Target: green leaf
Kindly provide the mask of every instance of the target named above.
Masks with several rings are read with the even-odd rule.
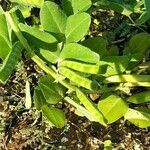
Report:
[[[144,0],[144,2],[146,9],[147,12],[150,12],[150,1],[148,0]]]
[[[3,63],[3,64],[0,69],[0,81],[1,83],[5,83],[7,79],[8,79],[15,67],[19,59],[20,57],[21,59],[21,54],[23,47],[20,42],[16,42],[13,46],[12,49],[7,56]]]
[[[125,54],[130,55],[131,59],[132,58],[130,63],[128,67],[128,69],[131,69],[136,66],[138,62],[140,62],[144,55],[150,47],[150,35],[146,33],[139,33],[132,37],[129,43],[129,47],[125,49]]]
[[[62,95],[59,94],[57,90],[58,90],[58,85],[57,88],[56,88],[55,84],[58,84],[53,82],[55,81],[53,80],[48,76],[44,76],[40,78],[39,81],[39,85],[42,92],[46,100],[46,102],[48,102],[50,104],[56,104],[62,100],[63,99]]]
[[[44,0],[9,0],[12,2],[17,3],[21,5],[32,6],[37,7],[41,7],[44,2]]]
[[[137,94],[135,94],[127,99],[127,101],[135,104],[139,104],[147,102],[150,102],[150,91],[145,91],[147,92],[141,92]]]
[[[71,0],[62,0],[62,6],[63,10],[66,14],[68,16],[73,15],[73,10]]]
[[[2,14],[0,14],[0,24],[1,22],[0,27],[0,57],[3,61],[5,59],[9,52],[11,48],[11,45],[9,40],[9,36],[7,23],[4,15]]]
[[[41,110],[41,107],[46,104],[46,101],[39,87],[36,87],[34,91],[34,93],[33,98],[35,106],[37,110]]]
[[[1,21],[0,30],[0,35],[4,37],[5,39],[9,40],[8,26],[6,20],[5,16],[2,14],[0,16],[0,23]]]
[[[111,9],[115,11],[124,15],[129,16],[134,12],[134,9],[130,7],[128,7],[128,5],[123,4],[121,0],[121,3],[119,0],[118,2],[114,1],[111,2],[107,0],[100,0],[102,1],[97,1],[99,2],[95,3],[95,5],[100,7],[100,8],[108,10]]]
[[[149,127],[150,125],[150,114],[143,111],[140,111],[129,108],[127,112],[124,117],[126,118],[124,119],[126,119],[138,127],[143,128]]]
[[[107,70],[105,74],[107,76],[118,74],[123,73],[126,69],[128,66],[130,60],[128,56],[124,55],[125,56],[111,56],[105,57],[100,60],[100,65],[108,65]]]
[[[80,41],[86,34],[87,33],[91,22],[90,15],[86,13],[83,13],[79,14],[73,15],[69,17],[68,16],[67,22],[65,34],[66,38],[66,41],[67,43],[76,42]]]
[[[44,115],[55,127],[60,128],[64,127],[65,125],[65,116],[63,111],[59,109],[49,106],[45,105],[42,106],[42,111]]]
[[[61,40],[64,32],[65,32],[67,17],[64,13],[59,7],[58,5],[52,2],[46,1],[42,7],[40,13],[41,22],[43,29],[51,33],[57,38],[60,40],[60,38]]]
[[[98,122],[105,126],[106,126],[106,122],[105,118],[102,113],[103,112],[99,111],[92,101],[80,90],[78,88],[76,91],[77,96],[80,101],[91,114],[92,112],[93,117],[94,115],[97,121]]]
[[[144,11],[136,21],[137,26],[138,25],[142,25],[143,24],[150,19],[150,12]]]
[[[78,0],[71,0],[72,5],[74,14],[83,12],[87,10],[89,9],[87,8],[90,8],[92,4],[91,1],[92,0],[82,0],[84,1]]]
[[[93,51],[99,54],[101,57],[106,56],[108,55],[107,48],[106,50],[107,44],[107,43],[105,39],[101,37],[93,37],[91,38],[90,38],[82,42],[82,44],[86,47],[87,47]]]
[[[98,105],[98,109],[102,112],[105,118],[107,119],[108,123],[109,124],[114,122],[123,116],[124,116],[124,115],[127,111],[128,110],[128,106],[122,99],[122,98],[116,95],[112,95],[108,97],[99,101]]]
[[[39,51],[39,55],[49,63],[53,63],[54,64],[58,62],[60,58],[59,57],[60,53],[60,49],[56,46],[58,45],[51,45],[49,48],[49,50],[45,49],[40,49]]]
[[[83,0],[85,1],[77,0],[62,0],[62,5],[63,9],[68,16],[71,16],[69,15],[80,13],[85,11],[89,9],[91,6],[92,5],[91,0]]]
[[[60,55],[61,58],[64,59],[72,59],[88,63],[99,63],[99,59],[100,59],[98,54],[94,52],[89,49],[88,48],[76,43],[69,43],[71,44],[66,44],[63,49]]]
[[[11,50],[11,46],[7,39],[0,35],[0,58],[4,61],[6,57],[10,51]]]
[[[95,116],[82,106],[80,105],[78,101],[74,98],[73,100],[68,97],[64,97],[66,98],[64,100],[76,108],[77,112],[89,119],[90,121],[94,121],[97,122],[97,120]]]
[[[34,44],[36,48],[50,49],[48,48],[51,47],[52,43],[57,43],[57,41],[55,37],[50,34],[46,32],[41,31],[37,28],[31,27],[27,25],[25,25],[21,23],[20,22],[19,26],[24,35],[28,41],[29,44],[34,46]]]

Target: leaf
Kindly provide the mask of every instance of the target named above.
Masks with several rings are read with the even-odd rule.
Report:
[[[44,42],[47,43],[56,43],[57,41],[55,37],[48,33],[43,31],[38,28],[29,26],[22,23],[20,23],[19,25],[19,29],[20,28],[22,32],[26,32],[27,33],[35,38],[39,39],[39,40]]]
[[[10,44],[7,40],[7,39],[0,35],[0,58],[4,61],[11,49],[11,45]]]
[[[105,39],[101,37],[94,37],[90,38],[82,42],[82,44],[86,47],[87,47],[98,54],[102,57],[105,56],[109,55],[108,54],[106,47],[107,47],[107,43]]]
[[[58,5],[52,2],[48,1],[46,1],[42,7],[40,12],[41,24],[44,30],[45,30],[51,33],[57,38],[60,40],[60,38],[61,40],[64,32],[65,32],[67,17],[64,13],[59,7]]]
[[[9,36],[7,23],[4,15],[2,14],[0,14],[0,23],[1,21],[0,28],[0,57],[3,61],[5,59],[9,52],[11,48],[11,45],[9,40]]]
[[[21,54],[23,47],[20,42],[16,42],[13,46],[12,49],[7,56],[3,63],[3,64],[0,69],[0,81],[1,83],[5,83],[7,79],[8,79],[15,67],[19,59],[20,57],[21,59]]]
[[[138,65],[139,61],[140,62],[144,55],[150,47],[150,35],[146,33],[139,33],[132,37],[129,43],[129,47],[125,49],[125,54],[130,56],[132,58],[130,63],[129,64],[128,68],[129,70],[133,68]]]
[[[150,19],[150,12],[144,11],[136,21],[137,26],[138,25],[142,25],[143,24]]]
[[[140,111],[129,108],[127,112],[124,117],[126,118],[124,119],[126,119],[138,127],[143,128],[149,127],[150,125],[150,114],[143,111]]]
[[[41,107],[46,104],[46,101],[39,87],[36,87],[34,91],[34,93],[33,98],[35,106],[37,110],[41,110]]]
[[[77,102],[77,100],[73,99],[73,100],[68,97],[64,97],[66,98],[64,100],[76,108],[78,112],[85,116],[87,118],[91,121],[95,121],[96,123],[97,120],[94,115],[91,114],[93,113],[91,113]]]
[[[39,51],[39,55],[48,62],[53,63],[54,64],[58,62],[60,58],[59,57],[60,53],[60,49],[56,47],[58,46],[57,45],[53,45],[52,47],[52,44],[49,48],[49,50],[45,49],[40,49]]]
[[[148,0],[144,0],[144,2],[146,9],[147,12],[150,12],[150,1]]]
[[[66,41],[67,43],[76,42],[80,41],[86,34],[87,33],[91,22],[90,15],[86,13],[81,13],[79,14],[73,15],[68,17],[67,22],[65,34],[66,37]]]
[[[129,5],[126,5],[119,1],[115,2],[117,1],[113,1],[111,2],[107,0],[103,0],[96,2],[95,5],[100,7],[100,8],[108,10],[111,9],[115,11],[124,15],[129,16],[134,12],[134,9],[130,7],[127,6]]]
[[[76,43],[72,43],[64,45],[64,47],[60,55],[61,58],[64,59],[72,59],[88,63],[98,63],[100,58],[99,59],[99,55],[98,54],[94,52],[89,49],[88,48]]]
[[[81,90],[77,89],[76,88],[76,93],[78,98],[80,101],[91,114],[92,112],[93,117],[94,115],[97,121],[98,122],[105,126],[106,126],[106,122],[105,118],[102,113],[103,112],[99,111],[93,103]]]
[[[63,99],[62,95],[61,95],[58,93],[56,87],[55,89],[55,84],[56,84],[58,83],[54,83],[54,81],[48,76],[44,76],[40,78],[39,81],[39,85],[42,92],[46,100],[46,102],[48,102],[50,104],[56,104],[62,100]]]
[[[150,91],[145,91],[147,92],[141,92],[137,94],[135,94],[127,99],[128,102],[136,104],[142,104],[140,103],[150,102]]]
[[[128,106],[122,99],[122,98],[116,95],[112,95],[108,97],[99,101],[98,105],[98,109],[102,112],[105,118],[107,119],[108,123],[109,124],[114,122],[123,116],[124,116],[124,115],[127,111],[128,110]]]
[[[2,14],[0,14],[0,23],[1,21],[0,30],[0,34],[5,40],[9,40],[9,36],[7,22],[5,16]]]
[[[107,70],[105,74],[107,76],[118,74],[123,73],[127,68],[130,60],[128,56],[124,55],[125,56],[111,56],[105,57],[100,60],[100,65],[108,65]]]
[[[30,84],[28,80],[26,82],[26,93],[25,106],[27,109],[30,109],[32,105],[31,95],[30,90]]]
[[[44,0],[10,0],[11,2],[21,4],[19,5],[33,6],[37,7],[41,7],[44,2]]]
[[[47,49],[53,45],[51,44],[55,45],[53,44],[58,42],[57,41],[55,37],[50,34],[46,32],[41,31],[37,28],[31,27],[27,25],[25,25],[21,23],[20,22],[19,26],[21,30],[28,41],[29,44],[34,46],[34,44],[36,48],[40,48]]]
[[[66,14],[68,16],[73,15],[73,10],[71,1],[73,0],[62,0],[62,6],[63,10]]]
[[[63,111],[59,109],[49,106],[45,105],[42,106],[42,111],[44,115],[55,127],[60,128],[64,127],[65,125],[65,116]]]
[[[90,8],[92,4],[91,1],[92,0],[82,0],[84,1],[78,0],[71,0],[71,2],[74,14],[83,12],[87,10],[89,9],[87,8]]]

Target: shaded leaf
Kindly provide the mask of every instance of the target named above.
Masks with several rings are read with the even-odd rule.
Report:
[[[43,105],[42,107],[42,111],[44,115],[54,126],[58,128],[62,128],[65,124],[65,116],[63,111],[57,108],[51,107],[52,106]]]
[[[44,76],[40,78],[39,81],[39,85],[44,97],[45,97],[47,103],[48,102],[50,104],[56,104],[62,100],[63,98],[57,91],[56,87],[55,89],[55,84],[56,84],[58,83],[54,83],[54,81],[48,76]]]
[[[147,92],[141,92],[137,94],[135,94],[127,99],[127,101],[135,104],[139,104],[143,103],[148,102],[150,101],[150,91],[145,91]]]
[[[46,104],[46,101],[39,87],[36,87],[34,91],[34,93],[33,98],[35,106],[37,110],[41,110],[41,107]]]
[[[11,51],[9,53],[6,58],[3,62],[3,64],[0,69],[0,81],[1,83],[5,83],[7,79],[8,79],[15,67],[19,59],[20,57],[21,59],[21,54],[23,47],[20,42],[16,42],[13,46]]]
[[[82,42],[82,44],[90,49],[95,52],[99,54],[101,56],[99,57],[106,56],[108,55],[107,48],[106,50],[107,43],[105,39],[101,37],[92,37],[94,38],[90,38]]]
[[[124,55],[125,56],[111,56],[105,57],[100,60],[100,65],[108,65],[107,70],[105,74],[107,76],[118,74],[123,73],[127,68],[130,60],[128,56]]]

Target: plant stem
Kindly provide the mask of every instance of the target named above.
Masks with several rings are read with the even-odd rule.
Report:
[[[31,48],[26,39],[21,32],[18,26],[18,21],[15,19],[16,17],[12,15],[12,17],[9,12],[5,12],[5,16],[12,29],[15,33],[21,43],[26,50],[28,54],[28,55],[42,70],[51,76],[56,80],[58,81],[64,86],[70,90],[68,91],[73,91],[77,88],[71,85],[65,80],[59,79],[57,74],[52,68],[47,66],[44,61],[37,56]]]

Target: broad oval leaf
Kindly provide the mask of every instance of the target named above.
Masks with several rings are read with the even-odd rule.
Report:
[[[73,15],[68,17],[67,22],[65,34],[66,38],[66,42],[68,43],[81,41],[80,40],[87,34],[91,21],[90,15],[86,13],[81,13],[79,14]]]
[[[99,101],[98,105],[98,109],[102,112],[105,118],[107,119],[108,123],[109,124],[114,122],[124,116],[124,115],[127,111],[128,110],[128,106],[124,101],[123,99],[122,101],[122,98],[116,95],[112,95],[108,97]]]
[[[40,13],[41,22],[43,29],[53,34],[56,38],[61,39],[63,35],[64,31],[65,32],[67,17],[64,13],[59,7],[58,5],[53,2],[47,1],[46,1],[42,7]]]
[[[64,127],[65,125],[65,116],[63,111],[57,108],[51,107],[52,106],[43,105],[42,107],[42,111],[44,115],[55,127],[60,128]]]
[[[63,49],[60,55],[61,58],[64,59],[72,59],[88,63],[99,63],[100,56],[96,53],[92,51],[89,49],[88,48],[76,43],[69,43],[71,44],[66,44]]]
[[[127,112],[124,117],[126,118],[124,119],[126,119],[135,125],[141,128],[145,128],[150,126],[150,114],[146,112],[142,111],[140,111],[129,108]]]
[[[147,92],[141,92],[137,94],[135,94],[127,99],[127,101],[135,104],[139,104],[147,102],[150,102],[150,91],[145,91]]]

